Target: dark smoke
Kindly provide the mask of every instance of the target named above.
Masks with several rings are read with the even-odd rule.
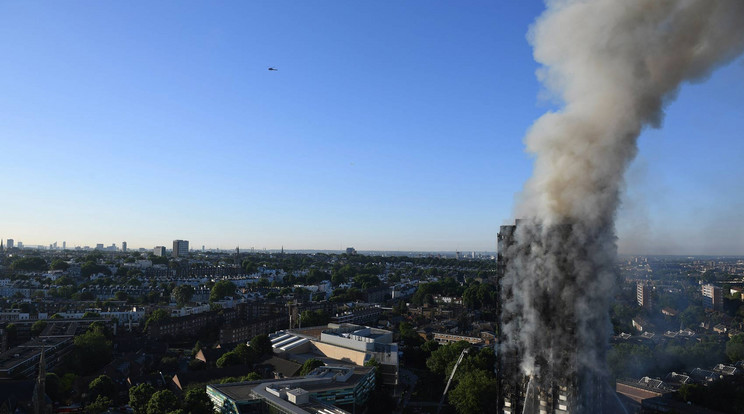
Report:
[[[510,263],[502,280],[505,350],[518,350],[522,372],[548,382],[556,378],[577,378],[580,386],[587,372],[604,379],[606,371],[605,350],[610,327],[608,308],[614,286],[616,246],[614,222],[624,173],[637,152],[636,141],[644,127],[660,127],[665,104],[673,100],[682,82],[703,80],[714,68],[735,58],[744,50],[744,0],[548,0],[546,12],[534,23],[529,35],[535,58],[544,67],[537,73],[547,90],[564,101],[562,110],[545,114],[533,124],[525,139],[528,151],[535,155],[535,168],[518,204],[517,216],[529,218],[518,225],[514,244],[504,253]],[[581,402],[590,396],[578,395]]]

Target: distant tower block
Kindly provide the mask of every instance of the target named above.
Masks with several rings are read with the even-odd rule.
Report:
[[[707,284],[702,286],[703,305],[705,309],[722,310],[723,308],[723,291],[721,287],[710,284]]]
[[[637,301],[638,305],[647,309],[652,309],[652,288],[651,286],[641,282],[637,282]]]
[[[122,252],[127,252],[127,242],[125,241],[122,242],[122,246],[121,248]]]
[[[174,240],[173,243],[172,257],[174,258],[183,257],[187,256],[189,249],[189,242],[185,240]]]

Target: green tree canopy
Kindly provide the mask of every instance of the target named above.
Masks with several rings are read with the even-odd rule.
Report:
[[[204,388],[192,388],[187,391],[185,395],[184,402],[185,405],[189,410],[191,414],[212,414],[214,411],[213,403],[207,394]]]
[[[149,384],[143,383],[129,388],[129,404],[135,414],[146,414],[147,403],[155,392],[155,389]]]
[[[116,387],[113,381],[109,376],[105,375],[101,375],[89,382],[89,398],[91,401],[95,401],[99,395],[107,398],[111,400],[115,399],[116,395]]]
[[[729,358],[731,362],[736,362],[744,359],[744,334],[739,334],[732,337],[726,344],[725,353]]]
[[[37,320],[39,321],[34,322],[31,327],[31,335],[34,336],[38,336],[44,330],[47,325],[47,322],[42,320]]]
[[[330,320],[330,316],[325,313],[322,309],[319,309],[315,311],[305,310],[300,315],[300,323],[304,326],[317,326],[326,325]]]
[[[310,358],[304,362],[300,370],[299,375],[302,376],[306,375],[316,368],[319,367],[326,365],[321,361],[314,358]]]
[[[234,295],[236,289],[236,285],[232,282],[227,280],[222,280],[215,283],[210,292],[210,302],[213,302],[221,300],[225,297]]]
[[[481,369],[475,369],[477,370],[463,371],[463,375],[459,375],[459,380],[457,384],[449,393],[448,400],[456,409],[459,414],[497,413],[497,408],[493,401],[493,394],[497,387],[497,380],[486,371]]]
[[[250,344],[251,349],[255,351],[257,355],[261,356],[266,355],[273,355],[273,348],[271,342],[267,334],[262,334],[256,336],[251,339]]]
[[[108,266],[98,264],[92,261],[89,261],[84,263],[81,267],[81,275],[83,278],[87,278],[94,274],[101,273],[108,276],[112,274]]]
[[[177,397],[170,390],[162,390],[154,393],[147,404],[146,414],[161,414],[178,409],[179,405]]]
[[[155,309],[150,316],[146,321],[144,328],[146,332],[151,322],[152,323],[169,320],[171,317],[168,311],[164,309]]]
[[[65,261],[61,259],[56,259],[52,261],[51,265],[51,269],[54,270],[66,270],[69,268],[69,264]]]
[[[194,288],[190,285],[183,284],[178,286],[173,289],[173,294],[179,307],[183,307],[190,302],[194,294]]]
[[[86,375],[91,374],[110,362],[112,354],[112,344],[100,330],[90,330],[85,333],[74,338],[74,348],[71,356],[67,357],[67,363],[71,365],[72,371],[79,374]]]
[[[445,376],[449,374],[459,356],[463,350],[470,347],[469,343],[465,341],[459,341],[459,342],[448,344],[440,347],[431,353],[431,356],[427,359],[426,364],[427,368],[432,372],[439,375]]]
[[[48,264],[43,258],[39,257],[24,257],[16,260],[11,264],[11,269],[17,271],[44,271],[48,269]]]
[[[89,414],[98,414],[106,412],[108,409],[114,405],[112,400],[102,395],[98,395],[94,401],[85,407],[85,412]]]

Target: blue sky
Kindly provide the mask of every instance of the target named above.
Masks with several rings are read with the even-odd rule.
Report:
[[[35,245],[66,241],[69,246],[120,243],[149,248],[179,238],[191,240],[192,246],[256,248],[394,250],[494,250],[498,226],[512,219],[513,200],[532,170],[521,139],[536,118],[557,104],[541,98],[532,53],[524,35],[544,7],[540,1],[483,1],[461,2],[400,1],[102,2],[0,2],[0,163],[3,178],[0,236]],[[621,251],[629,253],[744,253],[744,141],[744,64],[741,59],[714,73],[706,82],[685,87],[669,107],[663,129],[645,132],[640,141],[640,155],[628,173],[628,192],[618,223]]]

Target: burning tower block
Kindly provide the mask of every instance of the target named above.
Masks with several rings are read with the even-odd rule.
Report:
[[[608,300],[614,278],[612,270],[606,267],[607,260],[600,248],[607,240],[599,240],[604,232],[583,230],[579,225],[565,224],[545,226],[532,221],[517,220],[516,225],[502,226],[498,238],[499,248],[498,257],[499,321],[496,370],[498,383],[497,403],[500,413],[516,414],[569,413],[606,413],[625,412],[608,383],[604,361],[608,335]]]

